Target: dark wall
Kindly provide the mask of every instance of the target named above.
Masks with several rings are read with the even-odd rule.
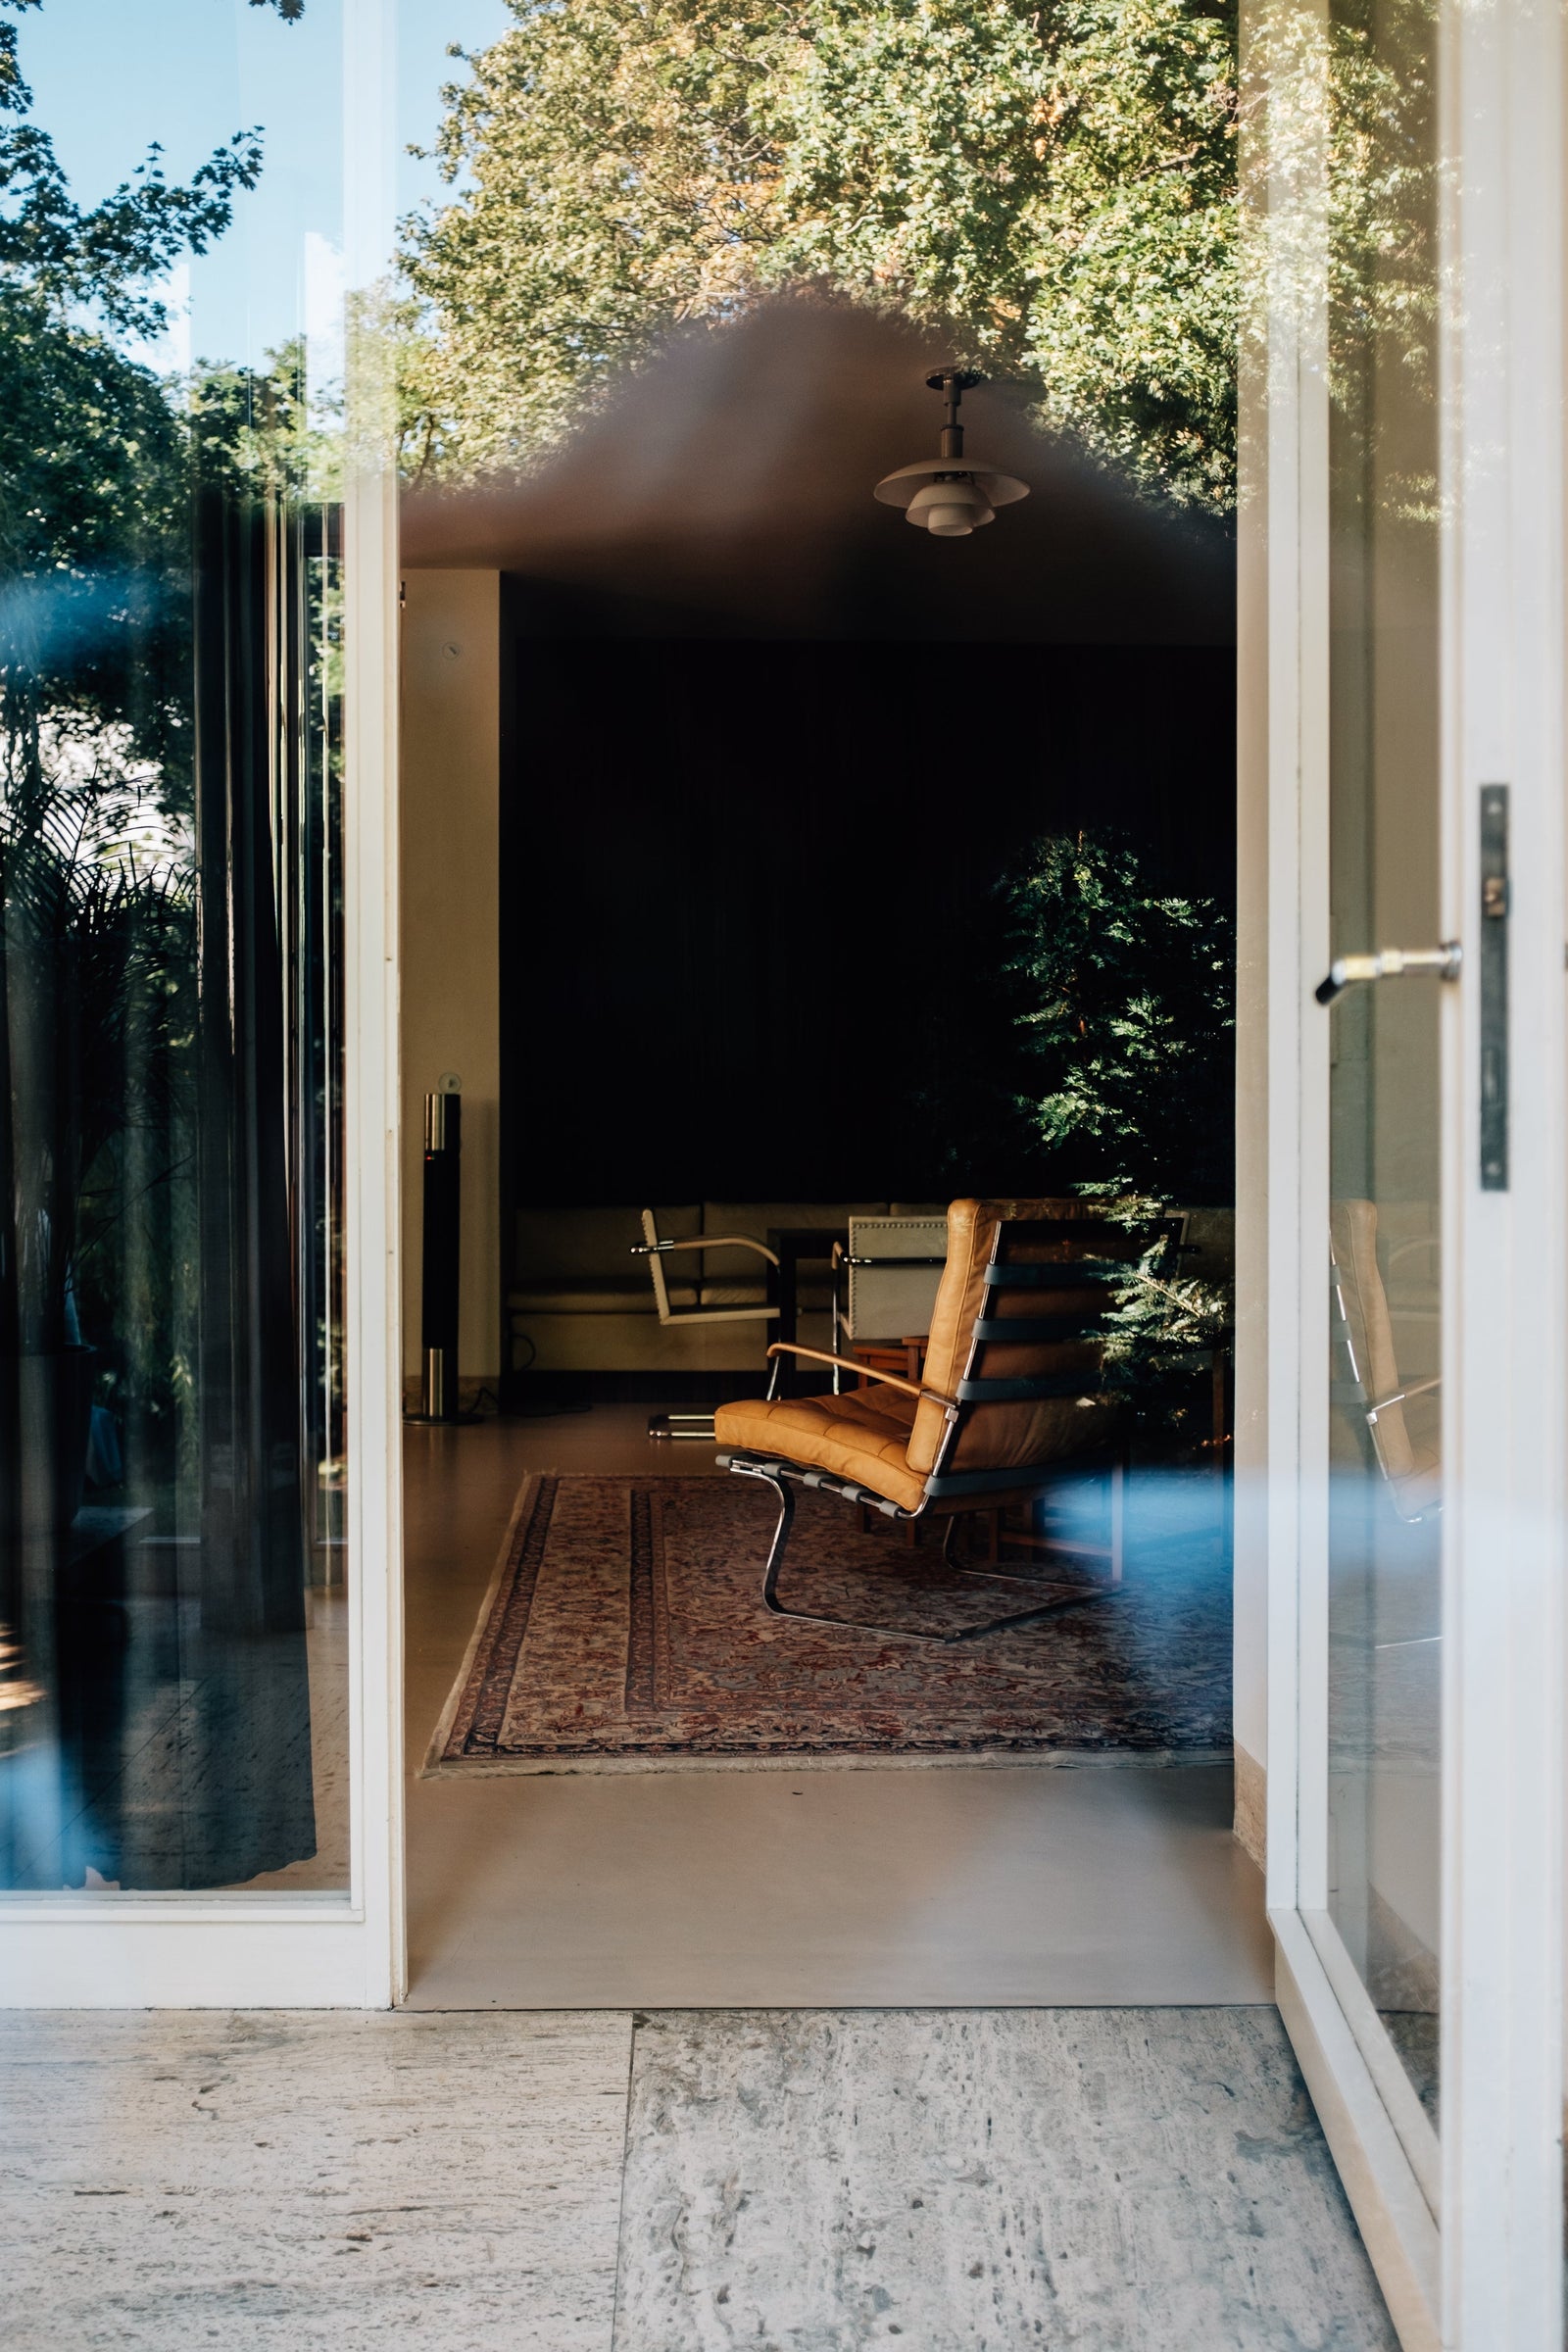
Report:
[[[1234,855],[1234,653],[1227,647],[777,641],[551,633],[537,593],[514,582],[505,605],[502,820],[502,1050],[506,1193],[517,1202],[922,1197],[1030,1183],[1028,1167],[996,1165],[1002,1148],[943,1132],[978,1072],[996,1057],[997,877],[1043,831],[1118,826],[1177,887],[1232,899]]]

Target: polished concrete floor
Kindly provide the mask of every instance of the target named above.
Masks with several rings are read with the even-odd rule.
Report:
[[[644,1409],[627,1405],[561,1418],[409,1431],[407,1450],[408,1852],[412,2005],[420,2009],[1268,2003],[1273,1984],[1260,1876],[1232,1839],[1229,1768],[961,1764],[759,1773],[702,1771],[426,1781],[416,1774],[471,1632],[519,1482],[528,1469],[698,1472],[713,1468],[710,1448],[649,1443]]]
[[[1382,2301],[1276,2015],[1264,2009],[1163,2009],[331,2015],[181,2013],[0,2015],[0,2242],[5,2243],[7,2352],[735,2352],[1014,2351],[1023,2344],[1106,2352],[1396,2352]]]

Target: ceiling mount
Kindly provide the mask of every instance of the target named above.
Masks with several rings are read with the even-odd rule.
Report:
[[[996,507],[1027,497],[1028,485],[983,462],[964,458],[964,430],[959,414],[962,395],[984,379],[975,371],[952,366],[932,371],[925,379],[928,387],[943,394],[946,403],[938,459],[901,467],[877,483],[873,494],[879,501],[904,507],[907,520],[939,537],[961,537],[993,519]]]

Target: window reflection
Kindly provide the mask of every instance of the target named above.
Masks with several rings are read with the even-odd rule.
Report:
[[[1414,980],[1348,991],[1333,1011],[1329,1755],[1330,1908],[1341,1938],[1425,2106],[1436,2121],[1440,1859],[1439,1700],[1441,1546],[1438,983]],[[1336,115],[1331,151],[1331,850],[1335,955],[1439,941],[1439,612],[1438,424],[1433,339],[1437,295],[1436,32],[1425,0],[1336,0],[1329,26]]]
[[[56,115],[44,114],[25,81],[31,22],[0,27],[0,1884],[23,1890],[342,1885],[342,1456],[339,545],[334,477],[340,398],[319,358],[332,347],[319,265],[336,229],[297,173],[274,201],[268,172],[298,144],[285,67],[336,61],[336,10],[318,5],[309,33],[270,11],[162,75],[182,129],[258,118],[258,59],[274,121],[223,140],[181,181],[153,153],[113,189],[77,188],[51,137],[65,89],[59,21],[35,20]],[[94,24],[113,45],[119,12],[93,4],[71,12],[76,71],[103,92]],[[264,331],[260,353],[207,340],[238,319]],[[133,131],[148,149],[168,125],[150,118]]]

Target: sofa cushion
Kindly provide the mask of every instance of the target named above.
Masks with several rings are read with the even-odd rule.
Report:
[[[651,1278],[563,1278],[519,1285],[508,1293],[508,1306],[517,1313],[657,1313]],[[667,1287],[671,1307],[694,1307],[698,1302],[697,1288],[689,1283],[670,1283]]]
[[[739,1307],[764,1304],[766,1298],[766,1284],[738,1281],[703,1282],[699,1300],[704,1307]],[[797,1304],[799,1312],[826,1312],[832,1302],[831,1286],[825,1279],[807,1279],[800,1280],[797,1293]]]
[[[644,1263],[630,1254],[644,1240],[639,1205],[522,1207],[516,1213],[514,1278],[520,1286],[589,1279],[612,1280],[623,1289],[636,1280],[644,1286],[649,1312],[654,1311],[652,1284]],[[659,1232],[663,1239],[691,1239],[703,1230],[699,1204],[690,1203],[655,1208]],[[686,1257],[687,1270],[695,1275],[697,1252]]]
[[[682,1317],[662,1326],[654,1314],[513,1313],[510,1318],[514,1370],[640,1372],[741,1373],[754,1394],[760,1394],[769,1376],[764,1350],[770,1327],[760,1321],[709,1322]]]

